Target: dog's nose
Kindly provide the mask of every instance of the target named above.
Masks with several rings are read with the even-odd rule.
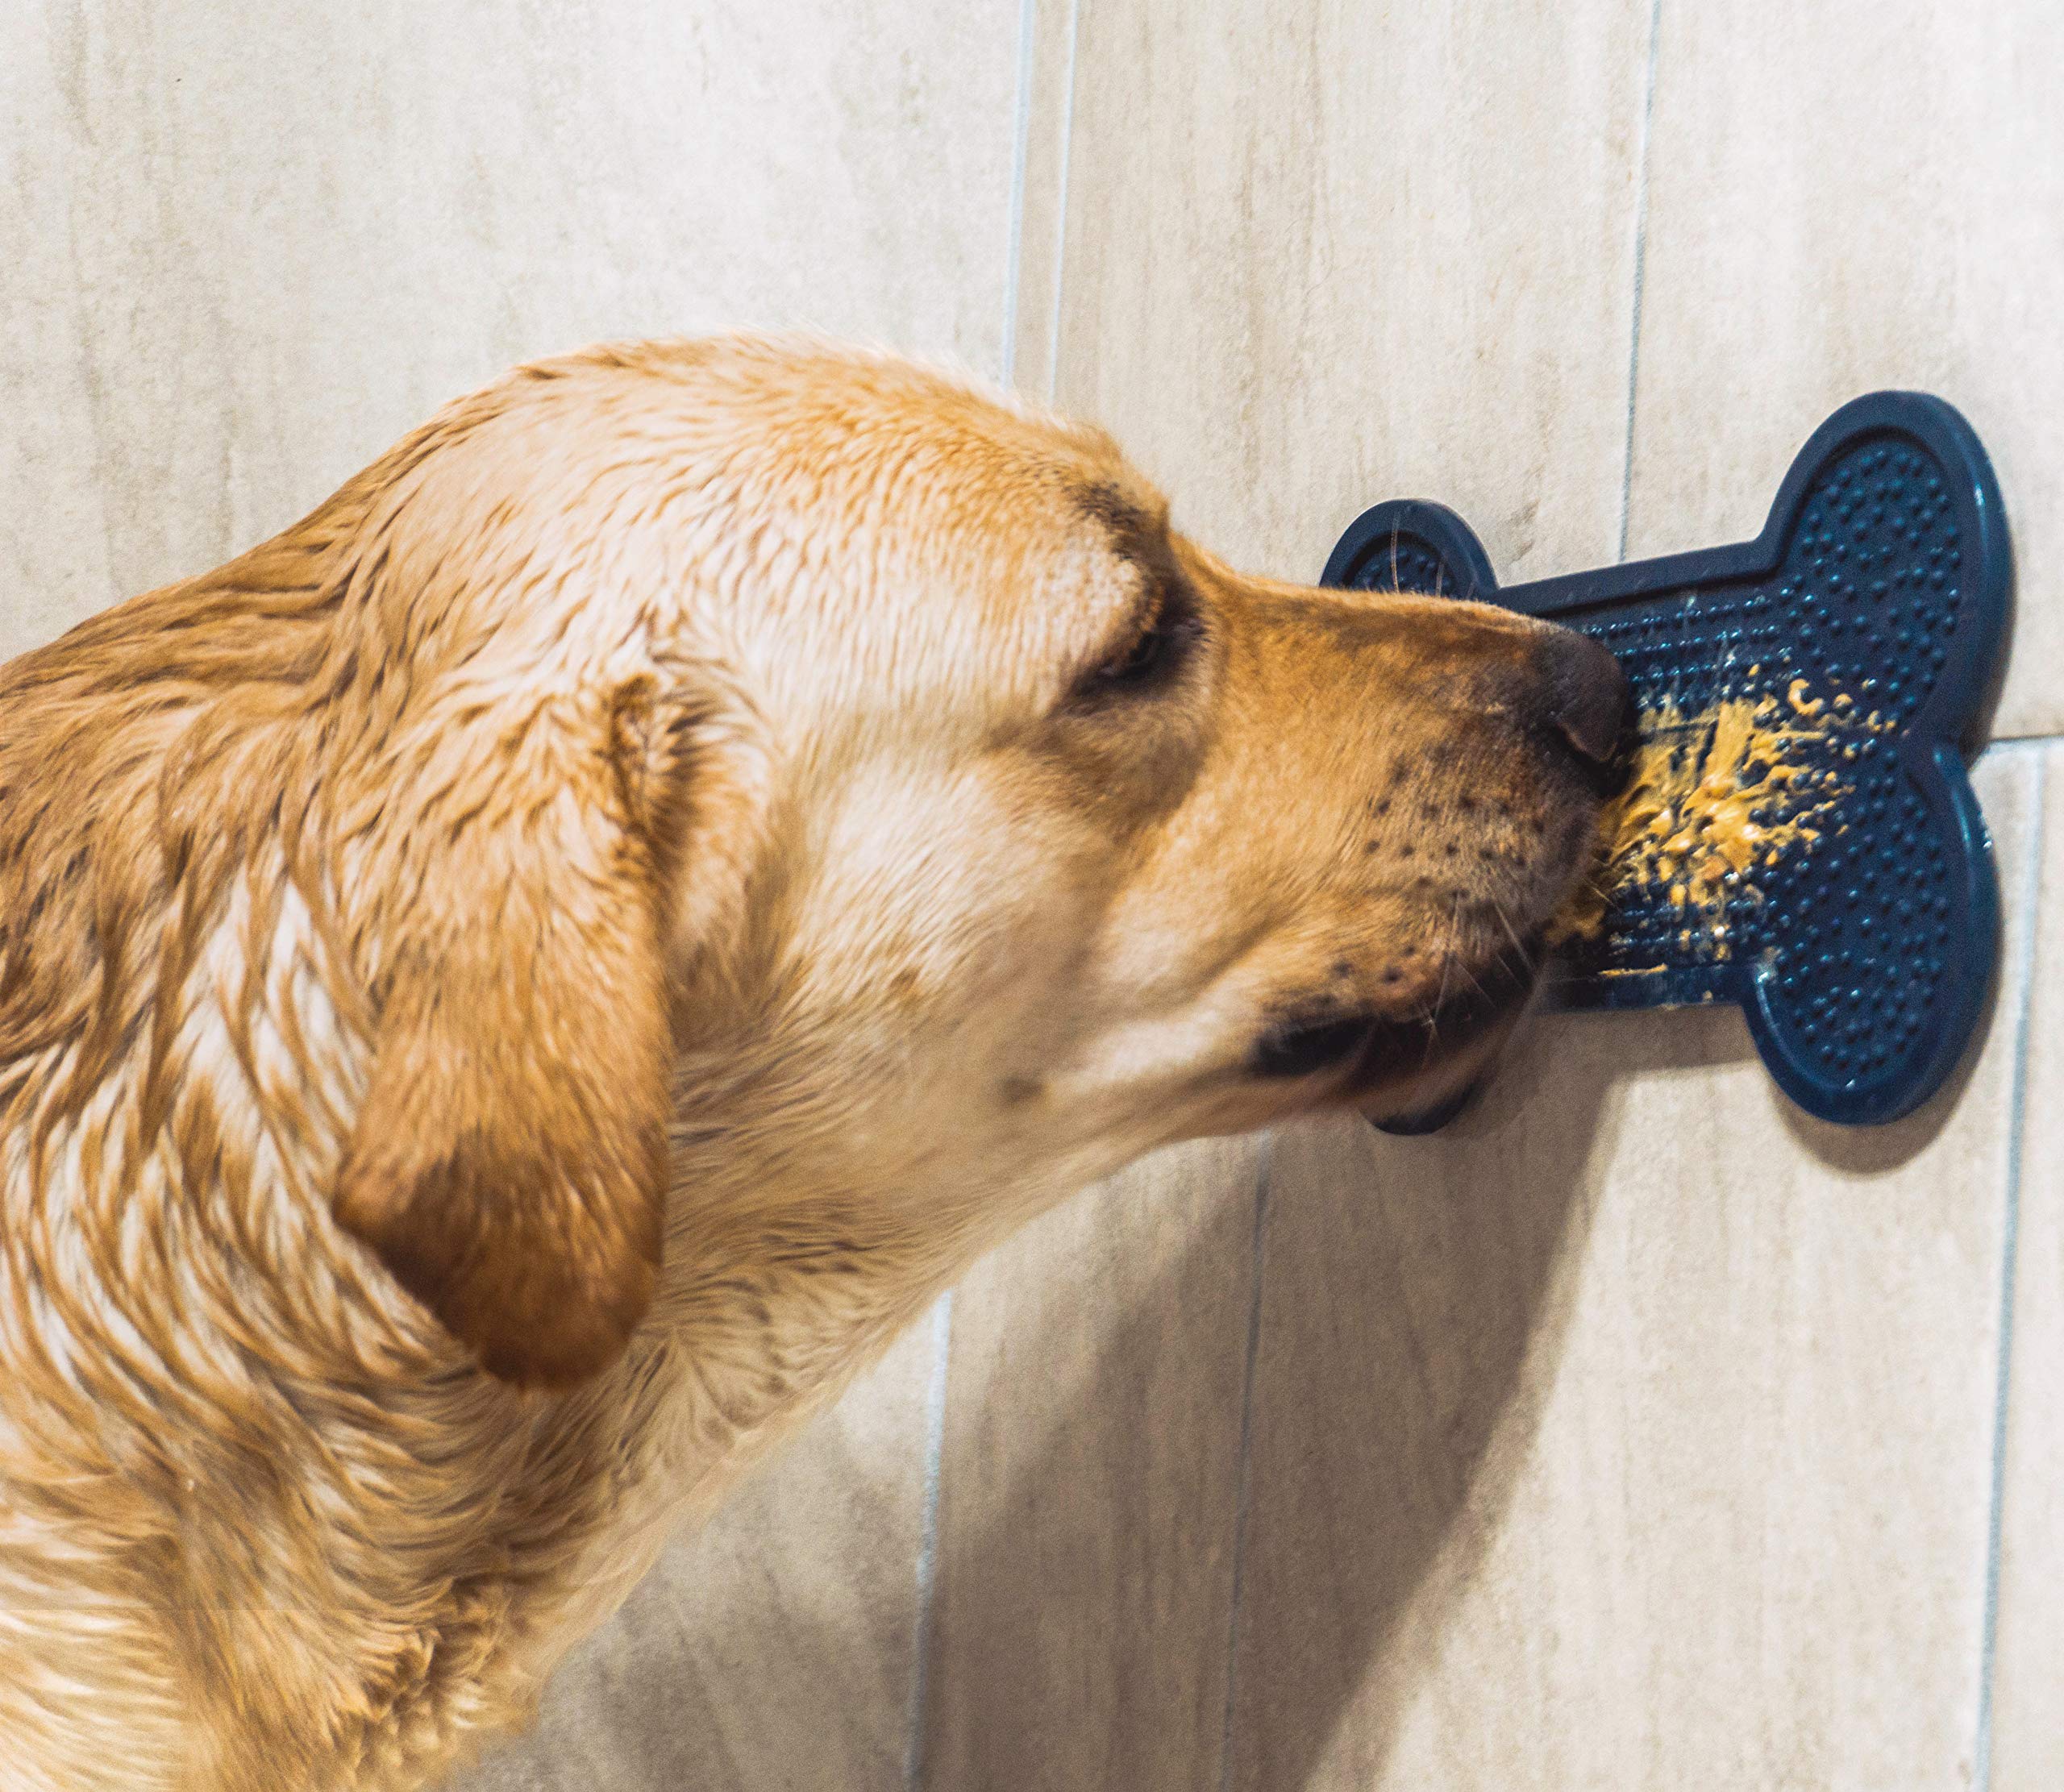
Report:
[[[1544,679],[1547,720],[1575,752],[1595,767],[1608,768],[1623,759],[1633,709],[1631,692],[1625,675],[1613,656],[1590,638],[1571,630],[1555,626],[1544,638],[1535,652]]]

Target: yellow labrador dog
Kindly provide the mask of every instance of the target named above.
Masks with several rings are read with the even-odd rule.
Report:
[[[622,1599],[668,1535],[833,1394],[979,1254],[1047,1204],[1155,1146],[1338,1104],[1409,1116],[1475,1079],[1529,989],[1542,930],[1583,871],[1627,696],[1610,659],[1576,636],[1471,604],[1324,592],[1241,577],[1169,529],[1165,504],[1104,436],[890,360],[795,340],[732,339],[603,348],[526,368],[450,407],[289,530],[207,575],[137,597],[0,670],[0,1770],[7,1792],[240,1792],[418,1786],[531,1706],[556,1660]]]

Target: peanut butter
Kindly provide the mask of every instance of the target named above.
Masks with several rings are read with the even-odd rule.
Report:
[[[1846,696],[1829,702],[1811,696],[1806,680],[1794,679],[1783,697],[1735,698],[1687,717],[1673,703],[1642,714],[1638,757],[1628,785],[1600,817],[1600,871],[1564,913],[1553,935],[1556,944],[1599,936],[1618,899],[1640,891],[1660,892],[1686,924],[1682,946],[1705,945],[1712,958],[1725,959],[1733,951],[1726,910],[1730,899],[1758,898],[1756,879],[1791,852],[1809,850],[1833,822],[1830,812],[1848,787],[1829,759],[1854,759],[1857,747],[1833,740],[1841,732],[1879,732],[1890,726],[1875,715],[1860,717]]]

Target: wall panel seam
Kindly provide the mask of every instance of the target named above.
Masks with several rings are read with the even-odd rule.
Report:
[[[1662,0],[1650,0],[1646,64],[1636,157],[1636,182],[1621,501],[1617,554],[1619,561],[1626,559],[1629,528],[1631,489],[1647,225],[1650,150],[1657,73]]]
[[[2038,755],[2034,768],[2029,864],[2020,894],[2024,932],[2012,971],[2015,1037],[2003,1222],[1995,1395],[1985,1550],[1977,1713],[1975,1721],[1972,1785],[1981,1792],[1991,1786],[1993,1701],[1997,1640],[2020,1205],[2024,1170],[2034,979],[2045,842],[2046,761]]]
[[[1251,1501],[1251,1478],[1253,1400],[1262,1324],[1266,1230],[1271,1193],[1275,1136],[1271,1132],[1261,1138],[1250,1249],[1250,1291],[1237,1453],[1230,1570],[1219,1792],[1230,1792],[1237,1717],[1238,1636],[1244,1588],[1246,1538]]]
[[[932,1358],[925,1401],[925,1459],[919,1541],[916,1566],[916,1614],[913,1637],[912,1682],[904,1774],[906,1792],[918,1792],[924,1771],[930,1660],[935,1600],[953,1295],[950,1289],[934,1303],[930,1316]]]
[[[934,1306],[930,1317],[933,1359],[926,1389],[924,1478],[918,1559],[912,1678],[904,1774],[906,1792],[918,1792],[924,1775],[930,1664],[936,1594],[953,1299],[950,1288]],[[1010,182],[1006,204],[1006,239],[999,382],[1007,390],[1014,385],[1034,49],[1037,0],[1020,0]]]

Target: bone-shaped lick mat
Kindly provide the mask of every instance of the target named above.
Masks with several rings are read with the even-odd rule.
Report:
[[[1743,1007],[1762,1058],[1783,1090],[1809,1113],[1838,1123],[1882,1123],[1912,1111],[1937,1088],[1958,1061],[1980,1015],[1997,950],[2000,908],[1990,842],[1967,775],[1963,747],[1992,684],[2007,613],[2010,548],[1999,492],[1983,447],[1958,411],[1923,393],[1879,393],[1851,401],[1822,424],[1791,465],[1762,533],[1749,542],[1500,588],[1480,543],[1458,516],[1437,504],[1392,501],[1364,512],[1339,540],[1322,577],[1331,586],[1435,592],[1493,601],[1587,632],[1621,660],[1639,706],[1640,746],[1632,783],[1604,819],[1605,871],[1564,922],[1545,999],[1564,1008],[1621,1008],[1730,1001]]]

